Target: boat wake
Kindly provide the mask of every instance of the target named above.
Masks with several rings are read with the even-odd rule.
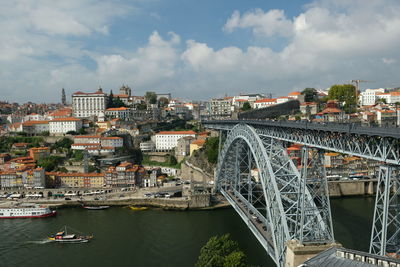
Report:
[[[29,241],[25,241],[24,243],[29,244],[45,244],[53,242],[54,241],[46,239],[44,240]]]

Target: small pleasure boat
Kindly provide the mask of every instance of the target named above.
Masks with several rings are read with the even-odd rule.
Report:
[[[65,225],[64,230],[57,232],[56,234],[49,237],[47,238],[50,240],[54,242],[63,243],[85,243],[90,241],[93,237],[93,235],[86,235],[68,234],[67,232],[67,228]]]

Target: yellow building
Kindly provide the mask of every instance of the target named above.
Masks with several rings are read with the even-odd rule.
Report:
[[[193,141],[192,142],[190,145],[190,157],[193,153],[193,152],[203,147],[206,141],[207,140],[202,139],[198,139]]]
[[[57,173],[58,178],[60,187],[83,188],[85,187],[94,188],[99,188],[104,186],[105,182],[104,178],[104,174],[94,173]]]

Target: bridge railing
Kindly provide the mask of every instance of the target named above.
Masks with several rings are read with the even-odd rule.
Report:
[[[342,133],[365,135],[371,136],[392,137],[400,140],[400,128],[386,125],[385,126],[371,125],[369,126],[356,123],[341,123],[325,122],[319,123],[304,121],[295,121],[291,122],[287,121],[261,120],[242,120],[238,119],[236,120],[202,120],[202,124],[230,124],[234,125],[240,123],[244,123],[254,125],[277,127],[295,128],[308,130],[321,131],[326,131]]]

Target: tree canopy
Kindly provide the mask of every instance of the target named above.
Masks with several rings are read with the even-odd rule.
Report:
[[[157,96],[155,92],[152,92],[148,91],[147,93],[146,91],[145,98],[146,99],[148,103],[152,104],[156,104],[157,102]]]
[[[219,138],[217,137],[211,137],[209,138],[208,138],[205,144],[205,153],[207,157],[208,162],[211,163],[217,163],[218,157]]]
[[[316,101],[318,92],[317,91],[315,88],[306,88],[300,93],[305,96],[303,97],[305,98],[304,101],[307,102],[312,102]]]
[[[357,101],[356,100],[356,89],[354,85],[350,84],[345,84],[341,85],[333,85],[330,89],[328,94],[328,98],[331,100],[337,100],[342,103],[344,108],[345,112],[350,113],[355,112],[356,108]]]
[[[160,99],[158,101],[160,107],[164,107],[168,106],[169,102],[169,100],[165,97],[160,97]]]
[[[247,101],[245,102],[244,103],[242,109],[242,111],[247,111],[252,109],[252,108],[249,102]]]
[[[201,248],[200,255],[196,264],[194,265],[197,267],[203,267],[207,266],[212,267],[242,267],[249,266],[247,262],[247,258],[245,254],[241,251],[237,242],[231,239],[230,234],[226,234],[221,236],[215,236],[210,238],[206,245]]]

